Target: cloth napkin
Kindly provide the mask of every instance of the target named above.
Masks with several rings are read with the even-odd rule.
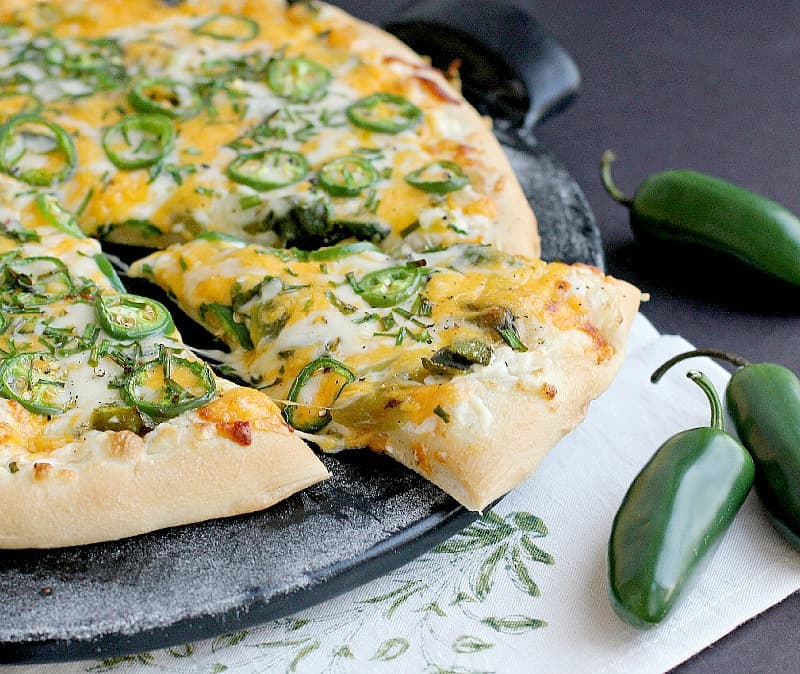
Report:
[[[705,371],[722,393],[729,374],[707,359],[679,365],[657,385],[649,383],[649,374],[669,356],[692,347],[680,337],[662,336],[640,315],[634,326],[626,361],[612,388],[590,406],[586,421],[552,450],[535,474],[481,519],[425,555],[390,574],[304,612],[254,628],[162,650],[103,660],[8,668],[17,674],[72,674],[78,672],[173,672],[177,673],[324,672],[660,672],[672,668],[800,587],[800,555],[781,539],[769,523],[753,492],[695,586],[666,622],[644,633],[629,627],[613,613],[607,595],[607,545],[613,517],[631,481],[661,443],[679,430],[708,424],[710,410],[702,391],[683,376],[689,367]]]

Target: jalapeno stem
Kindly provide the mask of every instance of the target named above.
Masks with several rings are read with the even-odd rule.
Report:
[[[633,203],[633,199],[625,195],[615,184],[611,175],[611,164],[616,160],[616,156],[614,152],[610,150],[606,150],[601,157],[601,181],[608,194],[615,200],[627,207],[631,207]]]
[[[707,357],[723,361],[740,368],[750,365],[750,362],[743,357],[734,353],[721,350],[711,349],[696,349],[674,356],[664,363],[653,372],[650,378],[652,383],[656,383],[662,378],[664,374],[676,364],[684,360],[696,357]]]
[[[722,419],[722,409],[720,400],[715,388],[712,383],[704,373],[695,370],[691,370],[686,373],[686,376],[700,387],[706,395],[710,403],[711,411],[710,427],[714,428],[721,431],[724,431]]]

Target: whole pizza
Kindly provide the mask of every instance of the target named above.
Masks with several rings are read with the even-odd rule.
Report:
[[[52,547],[92,542],[264,508],[328,475],[313,450],[369,449],[388,454],[435,483],[471,510],[481,510],[522,481],[556,442],[582,419],[588,404],[609,385],[621,363],[640,292],[592,267],[540,261],[536,220],[489,125],[458,93],[455,72],[446,76],[389,35],[323,3],[269,0],[89,1],[38,2],[6,0],[0,10],[0,507],[0,548]],[[164,304],[125,289],[125,275],[149,279],[224,345],[203,358],[183,343]],[[103,241],[155,249],[129,266],[112,263],[101,249]]]

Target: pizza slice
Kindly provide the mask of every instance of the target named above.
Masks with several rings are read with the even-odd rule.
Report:
[[[417,249],[460,242],[487,243],[531,257],[540,251],[535,218],[503,153],[487,124],[438,71],[393,37],[319,1],[288,4],[280,0],[198,0],[176,4],[157,0],[121,3],[74,0],[34,3],[29,0],[5,0],[0,9],[0,120],[0,170],[34,186],[47,186],[79,217],[85,233],[118,242],[153,247],[190,239],[203,230],[214,230],[271,246],[297,246],[311,249],[353,237],[378,243],[387,249]]]
[[[282,419],[279,410],[265,394],[220,379],[184,346],[165,307],[154,300],[127,293],[95,240],[84,237],[70,214],[49,193],[35,195],[6,179],[0,187],[7,201],[20,189],[24,215],[13,204],[0,207],[0,511],[0,548],[41,548],[67,546],[121,538],[166,527],[259,510],[327,477],[327,471],[313,453]]]
[[[640,302],[640,290],[588,266],[533,261],[500,253],[490,246],[457,245],[395,259],[366,242],[344,243],[310,252],[265,248],[207,234],[190,243],[174,246],[135,262],[129,273],[155,281],[193,318],[226,343],[231,352],[218,354],[221,362],[240,377],[281,403],[285,420],[326,451],[365,447],[390,455],[441,487],[470,509],[480,510],[524,480],[554,444],[583,418],[588,404],[608,386],[623,359],[627,334]]]

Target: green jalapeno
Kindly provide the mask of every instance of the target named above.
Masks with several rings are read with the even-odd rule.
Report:
[[[102,141],[103,147],[109,159],[117,168],[131,170],[149,167],[161,160],[172,148],[175,138],[175,131],[172,121],[164,114],[134,114],[125,117],[105,131]]]
[[[60,126],[34,114],[23,114],[8,119],[0,128],[0,170],[23,182],[36,186],[48,186],[68,179],[74,171],[77,161],[76,151],[72,140],[68,133]],[[26,161],[29,156],[35,157],[34,161]]]
[[[423,113],[419,108],[403,97],[398,95],[385,93],[376,93],[356,101],[346,109],[346,114],[351,123],[363,129],[382,133],[395,134],[417,126],[422,119]]]
[[[306,259],[310,261],[332,261],[340,259],[365,252],[381,252],[379,248],[374,244],[368,241],[358,241],[338,244],[307,252]]]
[[[422,364],[425,369],[434,374],[452,376],[462,374],[470,370],[473,365],[487,365],[491,362],[492,351],[491,347],[483,341],[476,339],[470,339],[457,341],[439,349],[429,358],[422,358]]]
[[[199,313],[201,321],[211,332],[219,336],[226,344],[250,350],[254,348],[248,327],[242,322],[236,320],[233,309],[229,306],[217,303],[209,303],[200,305]]]
[[[753,483],[754,467],[751,457],[737,441],[723,430],[721,403],[710,381],[701,373],[692,371],[686,375],[700,386],[709,400],[712,412],[710,426],[686,430],[670,438],[662,445],[633,481],[625,496],[614,520],[608,548],[609,594],[613,608],[622,619],[638,628],[651,627],[665,618],[682,595],[704,559],[712,553],[743,503]]]
[[[422,278],[419,266],[411,264],[393,266],[367,273],[359,281],[351,274],[347,274],[347,279],[353,290],[372,306],[380,308],[395,306],[412,296],[416,291]]]
[[[66,381],[58,360],[49,353],[29,352],[17,354],[0,361],[0,395],[5,398],[19,402],[24,408],[33,413],[41,415],[58,415],[63,413],[73,405],[66,386]]]
[[[726,406],[740,438],[753,457],[756,468],[756,490],[771,520],[784,537],[796,546],[800,548],[800,380],[792,371],[778,364],[768,363],[751,364],[740,355],[713,349],[698,349],[675,356],[653,373],[651,380],[656,381],[676,363],[689,358],[704,356],[722,360],[737,367],[726,388]]]
[[[195,239],[210,241],[227,241],[245,245],[246,242],[235,236],[226,233],[209,230],[205,230],[196,235]]]
[[[414,187],[429,193],[443,194],[459,190],[469,184],[469,180],[459,165],[449,161],[434,161],[421,168],[414,171],[405,176],[405,181]]]
[[[653,174],[643,181],[632,198],[626,196],[614,185],[609,169],[616,156],[608,150],[602,157],[601,174],[606,191],[617,201],[629,209],[631,226],[636,237],[644,244],[679,242],[707,248],[724,253],[764,273],[794,285],[800,285],[800,220],[781,205],[727,182],[695,172],[683,170],[671,170]]]
[[[77,238],[86,238],[75,217],[72,213],[63,207],[54,195],[39,192],[36,197],[35,204],[47,223],[65,233]]]
[[[135,83],[129,94],[129,103],[137,112],[161,114],[173,118],[188,119],[198,114],[202,103],[200,96],[189,84],[166,78],[144,78]]]
[[[191,30],[195,34],[210,37],[218,40],[238,42],[248,41],[256,37],[259,32],[259,27],[257,22],[245,16],[228,14],[217,14],[203,20]]]
[[[216,383],[210,368],[204,363],[175,356],[166,349],[162,349],[158,359],[143,364],[132,373],[125,385],[124,392],[130,403],[134,405],[140,412],[156,421],[169,419],[206,404],[216,396]]]
[[[101,431],[121,431],[126,430],[140,435],[150,429],[137,408],[131,405],[123,405],[111,403],[101,405],[93,409],[90,422],[91,429]]]
[[[319,169],[318,175],[319,185],[332,196],[347,197],[358,196],[362,191],[375,183],[379,177],[378,172],[368,160],[354,155],[333,159],[325,164]]]
[[[300,181],[308,174],[310,167],[305,157],[301,153],[275,148],[239,155],[227,168],[227,174],[234,181],[248,186],[260,191],[267,191],[290,185]]]
[[[160,303],[152,299],[128,293],[115,294],[98,296],[95,302],[96,315],[100,324],[109,335],[118,339],[136,339],[159,332],[168,333],[174,329],[174,325],[167,309]]]
[[[62,299],[70,294],[74,288],[72,279],[66,267],[62,261],[54,257],[44,256],[35,256],[10,261],[4,265],[4,300],[20,307],[42,306]]]
[[[322,65],[303,57],[288,57],[270,60],[267,72],[267,82],[272,91],[281,97],[300,102],[307,101],[324,89],[331,80],[331,73]]]
[[[121,293],[126,293],[126,289],[113,266],[107,257],[101,253],[97,253],[93,258],[98,268],[108,280],[114,289]]]
[[[319,431],[333,419],[330,408],[340,395],[344,387],[355,379],[355,375],[346,365],[325,355],[309,363],[300,371],[291,386],[287,396],[289,403],[284,407],[283,414],[286,421],[295,429],[311,433]]]

